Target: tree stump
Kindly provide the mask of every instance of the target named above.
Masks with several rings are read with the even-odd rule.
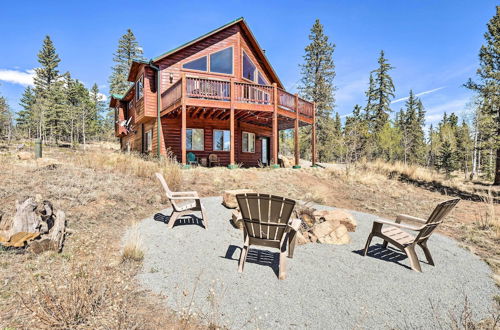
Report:
[[[54,212],[52,204],[48,201],[37,201],[38,198],[28,197],[22,202],[16,201],[16,214],[11,218],[0,215],[0,243],[6,247],[27,248],[36,253],[38,253],[49,250],[61,252],[66,232],[66,220],[64,212],[60,210]]]

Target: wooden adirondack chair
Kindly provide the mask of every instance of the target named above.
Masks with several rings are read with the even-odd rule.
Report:
[[[162,174],[160,173],[156,173],[156,177],[159,179],[172,206],[173,210],[171,214],[170,219],[168,223],[168,227],[172,228],[178,218],[183,216],[192,214],[197,211],[201,212],[202,222],[206,230],[208,227],[208,220],[206,215],[206,211],[202,204],[197,192],[196,191],[178,192],[172,192],[169,188]],[[177,202],[182,201],[191,201],[190,203],[181,205]]]
[[[372,230],[368,237],[365,247],[363,255],[366,256],[370,244],[373,237],[379,237],[384,240],[383,247],[386,248],[389,242],[404,252],[408,256],[412,269],[416,271],[421,272],[420,264],[415,251],[415,246],[418,245],[423,249],[427,260],[430,265],[435,265],[427,245],[427,241],[438,225],[442,223],[445,216],[453,209],[460,199],[453,199],[438,204],[427,220],[422,219],[402,214],[398,215],[395,222],[391,222],[378,219],[373,224]],[[422,225],[415,227],[400,223],[404,220],[409,220],[421,223]],[[405,231],[401,230],[401,228],[417,232],[416,236],[410,234]]]
[[[302,223],[300,219],[290,220],[293,209],[295,205],[295,201],[282,197],[264,194],[250,193],[236,195],[243,222],[244,244],[239,261],[239,267],[238,271],[242,273],[250,245],[256,245],[280,249],[279,268],[279,279],[285,279],[286,275],[286,255],[288,245],[288,257],[292,259],[296,241],[296,233]]]

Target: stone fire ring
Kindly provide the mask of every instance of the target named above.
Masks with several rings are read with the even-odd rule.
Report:
[[[142,271],[137,277],[143,286],[165,296],[165,305],[180,313],[193,313],[204,322],[213,321],[230,328],[332,328],[341,329],[364,328],[376,329],[397,328],[434,328],[438,323],[447,324],[451,314],[457,316],[463,309],[466,297],[476,320],[487,317],[493,306],[493,296],[500,294],[493,281],[489,267],[475,255],[458,246],[454,240],[437,234],[430,238],[429,245],[436,264],[435,268],[422,261],[423,274],[410,270],[408,260],[397,251],[381,249],[381,241],[375,240],[367,258],[360,255],[375,216],[351,211],[358,224],[357,232],[351,233],[352,242],[346,245],[308,244],[296,247],[294,258],[287,260],[287,279],[277,280],[278,250],[268,250],[259,247],[251,248],[243,274],[237,272],[239,255],[243,240],[241,230],[235,230],[229,221],[232,211],[221,205],[222,198],[210,197],[201,199],[208,212],[208,230],[204,229],[197,218],[180,219],[172,230],[165,224],[171,211],[167,209],[141,222],[138,227],[145,246],[145,257]],[[417,251],[421,260],[425,260],[422,251]],[[327,207],[314,205],[318,209],[332,209]]]

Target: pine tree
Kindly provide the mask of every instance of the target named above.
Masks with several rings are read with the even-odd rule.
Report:
[[[130,67],[133,60],[144,60],[142,47],[140,47],[133,32],[129,28],[126,33],[118,40],[118,46],[117,50],[114,54],[113,60],[115,64],[112,68],[112,73],[109,79],[110,87],[110,94],[123,94],[129,88],[130,84],[127,80]]]
[[[38,137],[47,140],[47,129],[51,137],[54,137],[57,141],[59,127],[58,126],[60,115],[61,105],[59,101],[61,94],[61,83],[58,79],[59,77],[58,65],[60,61],[59,57],[56,52],[55,47],[49,36],[46,36],[43,42],[42,48],[38,54],[38,60],[42,67],[35,69],[35,75],[34,79],[36,98],[35,102],[36,106],[34,110],[37,114],[33,116],[37,121]]]
[[[58,66],[60,62],[60,60],[50,36],[47,35],[43,42],[42,48],[38,54],[38,61],[41,65],[41,67],[35,69],[35,74],[34,81],[36,92],[42,94],[41,96],[47,97],[51,87],[55,83],[59,76]]]
[[[25,134],[29,139],[36,130],[36,125],[34,120],[33,115],[35,100],[36,96],[34,91],[29,85],[24,91],[19,104],[23,109],[17,112],[16,127],[25,132]]]
[[[5,97],[1,96],[0,97],[0,139],[6,139],[10,140],[12,137],[12,114],[10,110],[10,108]]]
[[[438,157],[438,164],[439,168],[444,170],[448,179],[453,171],[457,169],[457,163],[455,151],[449,141],[444,141],[440,149]]]
[[[373,103],[375,99],[375,88],[376,90],[375,82],[373,78],[373,73],[370,73],[369,80],[369,85],[368,89],[365,93],[367,99],[367,103],[364,109],[365,113],[365,120],[366,120],[370,123],[372,122],[373,118],[374,109],[374,105]]]
[[[476,72],[480,82],[475,82],[469,79],[465,86],[479,93],[482,100],[483,105],[481,110],[487,115],[491,117],[492,121],[494,122],[495,130],[492,137],[493,141],[493,149],[496,154],[495,161],[496,162],[494,180],[494,185],[500,185],[500,6],[496,6],[496,15],[487,23],[487,31],[484,35],[486,43],[480,48],[479,56],[480,66]]]
[[[90,96],[90,104],[88,118],[88,130],[92,137],[98,137],[102,138],[104,133],[103,128],[105,125],[103,115],[104,103],[101,98],[98,86],[95,82],[90,90],[89,98]]]
[[[406,158],[405,156],[405,163],[407,161],[413,164],[419,164],[424,163],[425,151],[424,127],[425,123],[425,111],[422,102],[414,95],[412,90],[410,90],[409,97],[405,104],[406,109],[405,114],[404,122],[401,129],[404,131],[403,136],[406,136],[408,141],[408,153]]]
[[[371,112],[371,118],[373,121],[373,132],[378,133],[389,120],[389,113],[392,112],[390,106],[391,100],[394,96],[395,88],[392,79],[388,72],[394,68],[388,63],[383,50],[381,50],[379,60],[378,58],[379,68],[371,72],[374,77],[374,87],[370,95],[373,99],[373,104],[370,110]]]
[[[352,115],[346,117],[343,133],[343,139],[345,154],[345,159],[347,164],[358,161],[364,154],[369,135],[368,126],[368,122],[363,114],[361,114],[362,109],[360,105],[355,105]]]
[[[335,88],[333,82],[335,75],[335,68],[333,58],[335,45],[329,42],[328,37],[324,33],[323,26],[317,18],[312,28],[309,36],[310,44],[305,48],[304,63],[301,67],[301,72],[302,76],[299,88],[301,96],[315,103],[316,107],[316,124],[318,157],[320,161],[329,161],[333,160],[333,156],[332,147],[336,136],[332,132],[334,125],[332,114],[335,102],[334,95]],[[301,145],[306,147],[301,150],[303,154],[307,151],[311,144],[310,137],[311,139],[310,126],[302,130],[301,139]]]

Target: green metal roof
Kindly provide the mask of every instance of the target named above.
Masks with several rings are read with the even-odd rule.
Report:
[[[124,95],[118,94],[111,94],[111,97],[119,100],[123,99]]]
[[[176,48],[166,52],[161,55],[151,60],[155,62],[179,50],[197,42],[198,41],[218,32],[223,29],[240,21],[242,21],[245,19],[242,17],[239,18],[234,20],[222,26],[203,35],[184,44]]]

